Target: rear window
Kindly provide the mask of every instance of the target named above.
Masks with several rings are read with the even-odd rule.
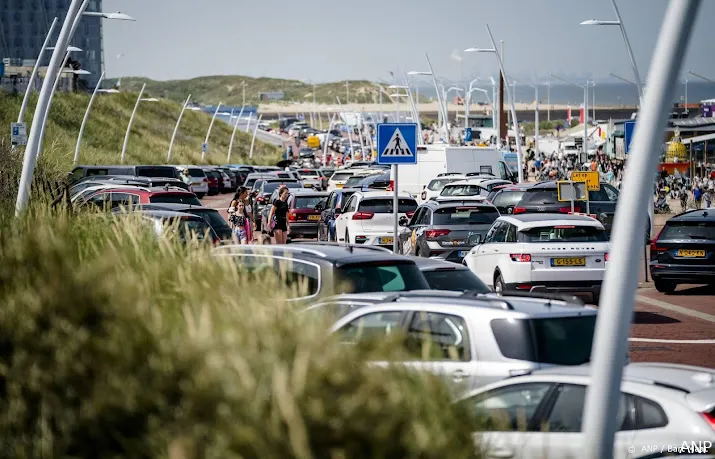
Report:
[[[336,293],[355,293],[404,291],[430,289],[422,274],[414,263],[378,263],[376,264],[357,264],[341,267],[336,270]]]
[[[358,176],[354,175],[347,179],[345,183],[345,187],[351,187],[356,185],[363,181],[366,178],[370,176]]]
[[[314,209],[316,205],[320,203],[327,198],[323,196],[303,196],[295,198],[295,203],[293,204],[293,208],[300,209]]]
[[[485,197],[488,193],[487,190],[477,185],[473,184],[467,185],[455,185],[445,186],[440,194],[442,196],[478,196],[483,194]]]
[[[435,211],[433,217],[433,225],[444,225],[448,226],[455,225],[468,225],[487,224],[491,225],[500,215],[496,208],[483,206],[481,207],[475,206],[457,206],[453,207],[440,208]]]
[[[330,180],[335,181],[345,181],[354,175],[352,173],[338,172],[335,173],[334,173],[330,179]]]
[[[715,240],[715,222],[680,222],[672,221],[667,223],[658,239],[660,240],[677,239]]]
[[[558,194],[556,189],[539,189],[541,190],[529,191],[525,193],[522,199],[522,204],[554,204],[558,202]]]
[[[438,178],[430,181],[428,185],[427,184],[427,189],[434,191],[438,191],[442,189],[448,184],[461,179],[449,178]]]
[[[320,175],[318,171],[316,170],[307,170],[303,171],[303,170],[299,172],[300,177],[301,176],[312,177],[319,177]]]
[[[362,200],[359,205],[358,210],[362,212],[378,213],[393,213],[393,198],[389,197],[384,198],[370,198]],[[417,202],[413,199],[404,198],[398,200],[398,213],[414,212],[417,207]]]
[[[495,319],[491,321],[491,328],[501,352],[506,358],[556,365],[580,365],[590,362],[592,344],[596,320],[596,315],[589,316],[530,319]]]
[[[469,270],[465,269],[440,269],[429,271],[421,271],[426,279],[431,289],[436,290],[461,291],[473,291],[479,293],[487,293],[491,291],[484,283]]]
[[[583,242],[608,242],[608,236],[605,230],[592,226],[562,225],[537,227],[519,232],[519,242],[537,242],[541,243],[546,242],[576,243]]]
[[[206,173],[201,169],[197,168],[189,168],[189,175],[194,178],[201,178],[206,177]]]
[[[501,192],[495,196],[492,202],[495,206],[509,206],[516,205],[522,198],[525,193],[524,191],[505,191],[507,190]]]
[[[282,185],[284,185],[290,189],[297,189],[302,188],[299,183],[295,182],[290,182],[284,183],[277,182],[273,183],[265,183],[263,187],[263,193],[266,194],[271,193],[276,190]]]
[[[201,202],[194,194],[190,193],[164,193],[152,195],[149,199],[150,203],[154,203],[157,204],[161,203],[168,204],[183,204],[201,206]]]
[[[174,178],[178,177],[178,172],[175,167],[165,166],[136,166],[136,175],[144,177],[155,177]]]

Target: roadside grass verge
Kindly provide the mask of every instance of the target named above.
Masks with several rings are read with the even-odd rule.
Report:
[[[465,406],[452,404],[449,392],[437,379],[395,368],[381,369],[364,363],[387,351],[349,346],[326,334],[326,324],[294,311],[285,301],[287,292],[276,275],[251,276],[228,260],[212,257],[207,246],[193,247],[168,238],[159,240],[134,216],[114,218],[94,213],[72,217],[37,203],[22,219],[0,218],[0,404],[0,458],[70,457],[193,458],[468,458],[476,456],[472,435],[477,423]]]

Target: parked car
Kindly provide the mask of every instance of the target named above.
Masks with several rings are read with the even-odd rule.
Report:
[[[346,184],[343,189],[347,189],[361,191],[366,191],[387,190],[390,185],[390,172],[385,173],[381,172],[380,173],[367,175],[362,177],[353,185]],[[352,180],[356,176],[352,176],[348,181]]]
[[[485,181],[484,179],[468,179],[464,180],[456,181],[445,185],[440,192],[439,197],[467,197],[480,196],[486,198],[488,191],[486,188],[481,186],[481,183]]]
[[[208,177],[202,168],[199,167],[185,166],[174,166],[177,172],[188,169],[191,180],[191,191],[194,192],[200,200],[209,193],[209,182]]]
[[[501,214],[514,214],[514,208],[521,200],[523,196],[530,187],[534,185],[530,184],[520,184],[518,185],[504,186],[506,187],[491,191],[487,197],[487,201],[491,202]]]
[[[194,193],[188,192],[182,189],[149,188],[135,187],[127,187],[117,186],[113,188],[106,188],[98,190],[74,202],[77,208],[92,206],[105,210],[115,209],[121,207],[132,207],[141,204],[156,204],[165,203],[188,204],[197,206],[201,206],[201,202]]]
[[[243,186],[250,189],[254,189],[254,185],[258,179],[262,179],[273,178],[277,177],[273,174],[267,173],[251,173],[246,176],[244,183],[243,181]]]
[[[117,175],[132,176],[149,177],[180,178],[177,170],[173,166],[157,165],[82,165],[74,167],[71,173],[73,184],[84,178],[89,176],[106,175]]]
[[[205,241],[215,244],[219,244],[220,240],[209,224],[200,216],[187,213],[178,212],[163,210],[139,210],[128,213],[121,213],[121,215],[139,215],[151,225],[157,238],[162,238],[167,236],[170,232],[176,234],[179,240],[186,243],[196,241],[200,243]]]
[[[219,194],[223,185],[223,178],[219,172],[215,170],[209,169],[205,169],[204,171],[208,180],[208,188],[209,190],[207,194],[210,196]]]
[[[383,171],[376,169],[355,169],[351,177],[348,178],[343,185],[343,188],[353,188],[357,187],[360,182],[364,179],[374,175],[383,175]]]
[[[558,291],[588,296],[596,305],[599,300],[602,281],[609,262],[609,249],[608,236],[600,222],[588,216],[551,214],[528,214],[498,217],[484,238],[478,237],[477,245],[464,257],[464,263],[485,283],[498,292],[519,291],[553,292]]]
[[[696,284],[701,283],[715,285],[715,211],[706,209],[689,211],[670,218],[663,228],[650,245],[650,271],[656,288],[659,292],[672,293],[679,283]]]
[[[289,238],[292,240],[299,238],[316,238],[318,231],[318,223],[320,219],[320,210],[326,204],[328,192],[316,192],[310,191],[294,190],[288,200],[289,210],[287,215],[290,228]]]
[[[323,246],[295,243],[288,245],[265,245],[261,246],[241,245],[224,246],[214,249],[214,256],[234,258],[240,269],[260,274],[264,270],[277,273],[289,287],[295,288],[289,301],[307,305],[313,302],[315,298],[334,294],[354,292],[423,290],[430,288],[412,259],[385,252],[372,247]],[[303,286],[303,291],[295,287]]]
[[[162,204],[145,204],[140,206],[140,210],[152,210],[178,212],[196,215],[202,217],[211,227],[219,238],[223,241],[232,241],[232,231],[228,224],[217,209],[206,207],[187,204],[178,204],[164,203]]]
[[[335,219],[340,213],[343,206],[356,190],[344,189],[338,189],[330,192],[325,206],[323,207],[318,225],[318,232],[317,237],[318,241],[337,241],[335,234]]]
[[[463,174],[449,174],[449,175],[441,174],[436,178],[432,179],[423,189],[420,195],[420,204],[426,201],[439,196],[443,188],[448,184],[467,179]]]
[[[588,365],[536,370],[527,375],[511,378],[488,385],[466,394],[459,402],[468,405],[485,423],[482,431],[475,433],[475,443],[485,447],[485,457],[535,458],[544,455],[551,459],[568,459],[582,456],[586,439],[583,432],[584,407],[587,389],[591,383],[592,368]],[[655,446],[661,448],[696,444],[712,446],[715,435],[715,394],[712,383],[715,373],[712,369],[665,363],[632,363],[624,367],[619,404],[613,454],[613,459],[626,459],[650,457],[647,453]],[[552,348],[551,351],[566,353],[571,349],[571,343],[563,342],[563,349]],[[506,326],[501,333],[505,335],[519,327]],[[582,343],[581,338],[573,335],[576,343]],[[507,350],[507,355],[519,356]]]
[[[438,198],[434,201],[427,201],[418,207],[411,219],[403,218],[400,222],[402,230],[399,234],[399,241],[398,246],[403,254],[414,255],[420,257],[434,257],[457,263],[461,263],[463,259],[475,245],[475,236],[485,236],[494,222],[499,217],[499,213],[495,207],[482,200],[457,200]]]
[[[351,196],[340,214],[336,219],[335,226],[337,241],[352,244],[381,245],[388,248],[392,248],[395,235],[393,228],[394,211],[393,206],[393,194],[381,191],[374,191],[366,192],[358,191]],[[398,200],[398,218],[405,216],[410,218],[418,206],[415,199],[407,194],[402,194]]]
[[[236,190],[239,183],[238,182],[238,177],[235,171],[230,168],[226,167],[219,167],[217,169],[224,173],[229,177],[230,182],[230,186],[231,191],[235,191]],[[243,182],[242,180],[241,183]]]
[[[300,179],[303,183],[305,188],[312,188],[317,191],[322,191],[324,186],[322,173],[317,169],[300,169],[296,171]]]
[[[355,171],[348,169],[337,169],[330,178],[328,184],[328,191],[332,191],[336,189],[341,189],[350,177],[352,177]]]
[[[467,294],[452,292],[431,291],[385,294],[382,299],[374,299],[377,295],[363,295],[373,304],[358,308],[336,320],[330,331],[346,344],[372,344],[393,336],[400,337],[395,343],[403,348],[407,356],[401,364],[413,369],[440,375],[460,393],[533,370],[559,365],[580,365],[589,362],[597,313],[595,309],[574,303],[549,299],[501,296],[490,294]],[[388,362],[377,362],[382,366]]]
[[[272,203],[275,198],[271,200],[271,195],[278,190],[281,185],[284,185],[290,189],[301,189],[302,187],[301,182],[278,179],[273,179],[276,181],[263,181],[257,190],[257,194],[255,200],[255,206],[254,211],[259,218],[256,223],[257,226],[256,231],[262,231],[263,227],[262,224],[264,211],[270,210]],[[268,214],[266,212],[265,219],[267,221]]]
[[[462,292],[483,293],[487,293],[491,292],[488,286],[472,273],[467,267],[460,264],[454,263],[432,258],[416,257],[415,262],[427,281],[431,290],[455,291]]]
[[[166,186],[180,188],[190,191],[190,186],[186,184],[182,181],[177,179],[127,176],[90,176],[82,179],[74,184],[70,189],[70,195],[75,195],[80,191],[87,188],[98,185],[123,185],[149,187],[164,187]]]

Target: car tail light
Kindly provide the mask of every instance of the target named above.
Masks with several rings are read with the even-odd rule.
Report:
[[[605,254],[604,258],[607,263],[608,261],[609,263],[610,259],[609,253],[605,253]]]
[[[661,229],[654,239],[651,241],[651,245],[650,247],[652,252],[663,252],[667,251],[667,249],[663,247],[659,247],[657,246],[657,242],[662,233],[665,228],[665,227]]]
[[[421,198],[422,200],[426,200],[427,199],[427,195],[426,191],[423,191],[421,194]]]
[[[205,176],[202,180],[203,183],[207,183],[208,181],[208,180]]]
[[[518,284],[516,287],[517,290],[531,290],[532,287],[531,284]]]
[[[408,218],[412,218],[415,212],[413,211],[409,211],[405,213]]]
[[[215,237],[213,241],[215,246],[220,246],[221,244],[221,240],[217,237]]]
[[[531,255],[529,254],[510,254],[510,257],[512,261],[517,262],[531,262]]]
[[[353,214],[352,219],[353,220],[365,220],[372,219],[374,215],[374,213],[368,212],[357,212]]]
[[[526,213],[526,208],[522,207],[519,207],[517,206],[513,208],[513,214],[519,214]]]
[[[562,207],[558,209],[559,213],[561,213],[568,214],[572,212],[570,205],[569,207]],[[579,206],[575,206],[573,210],[573,212],[581,212],[581,208]]]
[[[290,212],[288,215],[288,220],[292,222],[296,221],[297,217],[297,216],[295,212]]]
[[[386,187],[386,191],[394,191],[394,180],[390,180],[390,182],[387,188]]]
[[[439,237],[448,235],[451,231],[447,229],[441,229],[439,230],[429,230],[425,231],[425,236],[427,240],[433,240],[439,238]]]
[[[708,423],[713,430],[715,430],[715,412],[711,412],[709,413],[701,413],[701,414]]]

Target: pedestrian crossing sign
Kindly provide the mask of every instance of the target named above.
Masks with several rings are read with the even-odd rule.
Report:
[[[417,124],[413,123],[383,123],[377,125],[377,160],[378,164],[417,164]]]

